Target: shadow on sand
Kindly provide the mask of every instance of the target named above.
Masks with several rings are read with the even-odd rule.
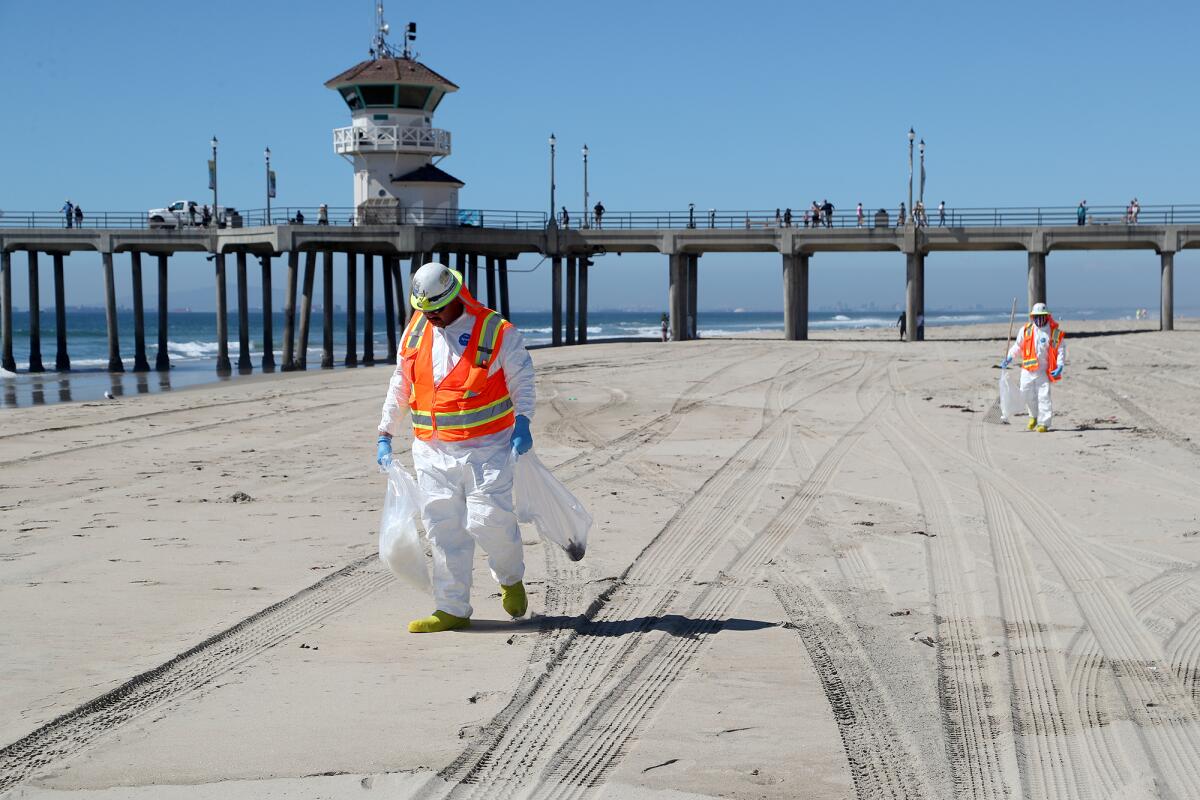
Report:
[[[633,633],[643,633],[658,630],[677,636],[693,636],[716,633],[723,630],[736,631],[753,631],[776,627],[781,623],[737,618],[709,620],[692,618],[675,614],[659,616],[645,616],[624,620],[600,621],[588,621],[579,616],[570,617],[561,615],[543,616],[519,620],[473,619],[470,627],[456,632],[460,633],[527,634],[553,630],[574,630],[582,636],[621,636]]]

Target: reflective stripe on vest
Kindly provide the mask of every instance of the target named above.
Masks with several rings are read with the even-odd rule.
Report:
[[[405,349],[414,350],[418,347],[421,336],[428,325],[428,320],[423,314],[419,314],[410,326],[408,338],[402,346]]]
[[[486,367],[490,365],[494,355],[498,336],[504,321],[499,314],[490,310],[486,315],[482,327],[474,361],[477,367]]]
[[[477,409],[449,412],[441,412],[437,414],[437,426],[439,430],[463,430],[488,424],[508,414],[514,406],[510,396],[506,395],[499,400]],[[433,415],[428,412],[413,410],[412,419],[415,428],[432,429]]]

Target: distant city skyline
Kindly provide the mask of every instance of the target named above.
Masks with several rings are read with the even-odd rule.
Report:
[[[589,146],[589,198],[610,211],[665,209],[805,208],[828,197],[841,213],[861,201],[869,212],[908,199],[907,128],[927,141],[927,206],[957,207],[1092,204],[1200,202],[1200,167],[1192,150],[1197,111],[1177,98],[1190,96],[1192,31],[1200,11],[1183,3],[1138,8],[1101,1],[1084,9],[1026,2],[974,7],[939,3],[910,6],[785,5],[752,16],[715,2],[618,3],[596,7],[537,2],[472,6],[385,4],[394,31],[411,19],[418,23],[417,57],[462,87],[439,106],[433,125],[452,131],[455,151],[440,166],[464,180],[462,207],[548,211],[548,135],[557,135],[557,202],[576,212],[582,203],[581,146]],[[352,169],[331,150],[331,129],[349,123],[345,105],[322,82],[368,56],[372,0],[235,3],[219,0],[170,10],[139,0],[119,5],[0,3],[0,24],[8,34],[0,60],[9,114],[0,120],[0,210],[54,210],[70,197],[88,210],[142,210],[181,198],[208,202],[205,168],[211,136],[218,136],[221,203],[247,209],[264,206],[263,148],[269,145],[278,179],[276,206],[351,203]],[[1048,291],[1051,306],[1157,307],[1157,257],[1150,251],[1049,254]],[[934,254],[927,261],[927,306],[947,308],[999,307],[1025,292],[1024,253]],[[820,254],[811,259],[812,308],[893,306],[903,301],[904,265],[901,254]],[[779,310],[779,256],[708,254],[700,260],[699,307]],[[597,258],[589,291],[593,308],[666,307],[667,258],[641,253]],[[549,307],[548,266],[527,255],[512,266],[513,309]],[[213,297],[212,264],[196,254],[172,257],[171,304],[185,296]],[[99,259],[92,253],[68,257],[68,304],[98,304],[100,295]],[[1176,261],[1176,305],[1182,311],[1200,305],[1200,255],[1185,250]],[[13,257],[14,298],[27,297],[24,258]],[[118,296],[129,297],[129,261],[116,257]],[[52,303],[52,282],[42,277],[42,305]],[[144,292],[152,304],[155,270],[147,270]],[[334,288],[341,294],[346,270],[338,263]]]

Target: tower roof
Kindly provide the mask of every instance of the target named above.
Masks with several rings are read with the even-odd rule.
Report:
[[[427,164],[400,176],[392,176],[392,182],[417,183],[448,183],[455,184],[461,187],[465,185],[462,181],[449,174],[432,164]]]
[[[439,87],[446,92],[454,92],[460,87],[426,66],[411,58],[378,58],[365,60],[327,81],[324,85],[332,89],[340,86],[358,83],[389,83]]]

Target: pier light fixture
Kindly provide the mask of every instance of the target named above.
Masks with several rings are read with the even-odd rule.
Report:
[[[923,202],[925,183],[925,142],[923,138],[919,141],[920,169],[920,176],[918,196],[918,200],[924,210]]]
[[[212,218],[214,226],[219,227],[218,197],[217,174],[217,164],[218,138],[214,135],[211,140],[211,147],[212,157],[209,163],[209,181],[213,196]]]
[[[588,182],[588,147],[585,142],[582,148],[583,168],[583,198],[582,219],[584,228],[590,227],[589,222],[589,205]]]
[[[911,127],[907,134],[908,142],[908,203],[907,207],[908,219],[910,222],[912,218],[913,200],[913,149],[916,136],[914,129]]]
[[[548,140],[550,149],[550,214],[549,219],[551,224],[555,224],[556,216],[555,187],[555,165],[556,139],[555,135],[551,133]]]
[[[269,146],[264,149],[266,176],[266,224],[271,225],[271,198],[273,194],[271,183],[271,177],[270,160],[271,152]]]

